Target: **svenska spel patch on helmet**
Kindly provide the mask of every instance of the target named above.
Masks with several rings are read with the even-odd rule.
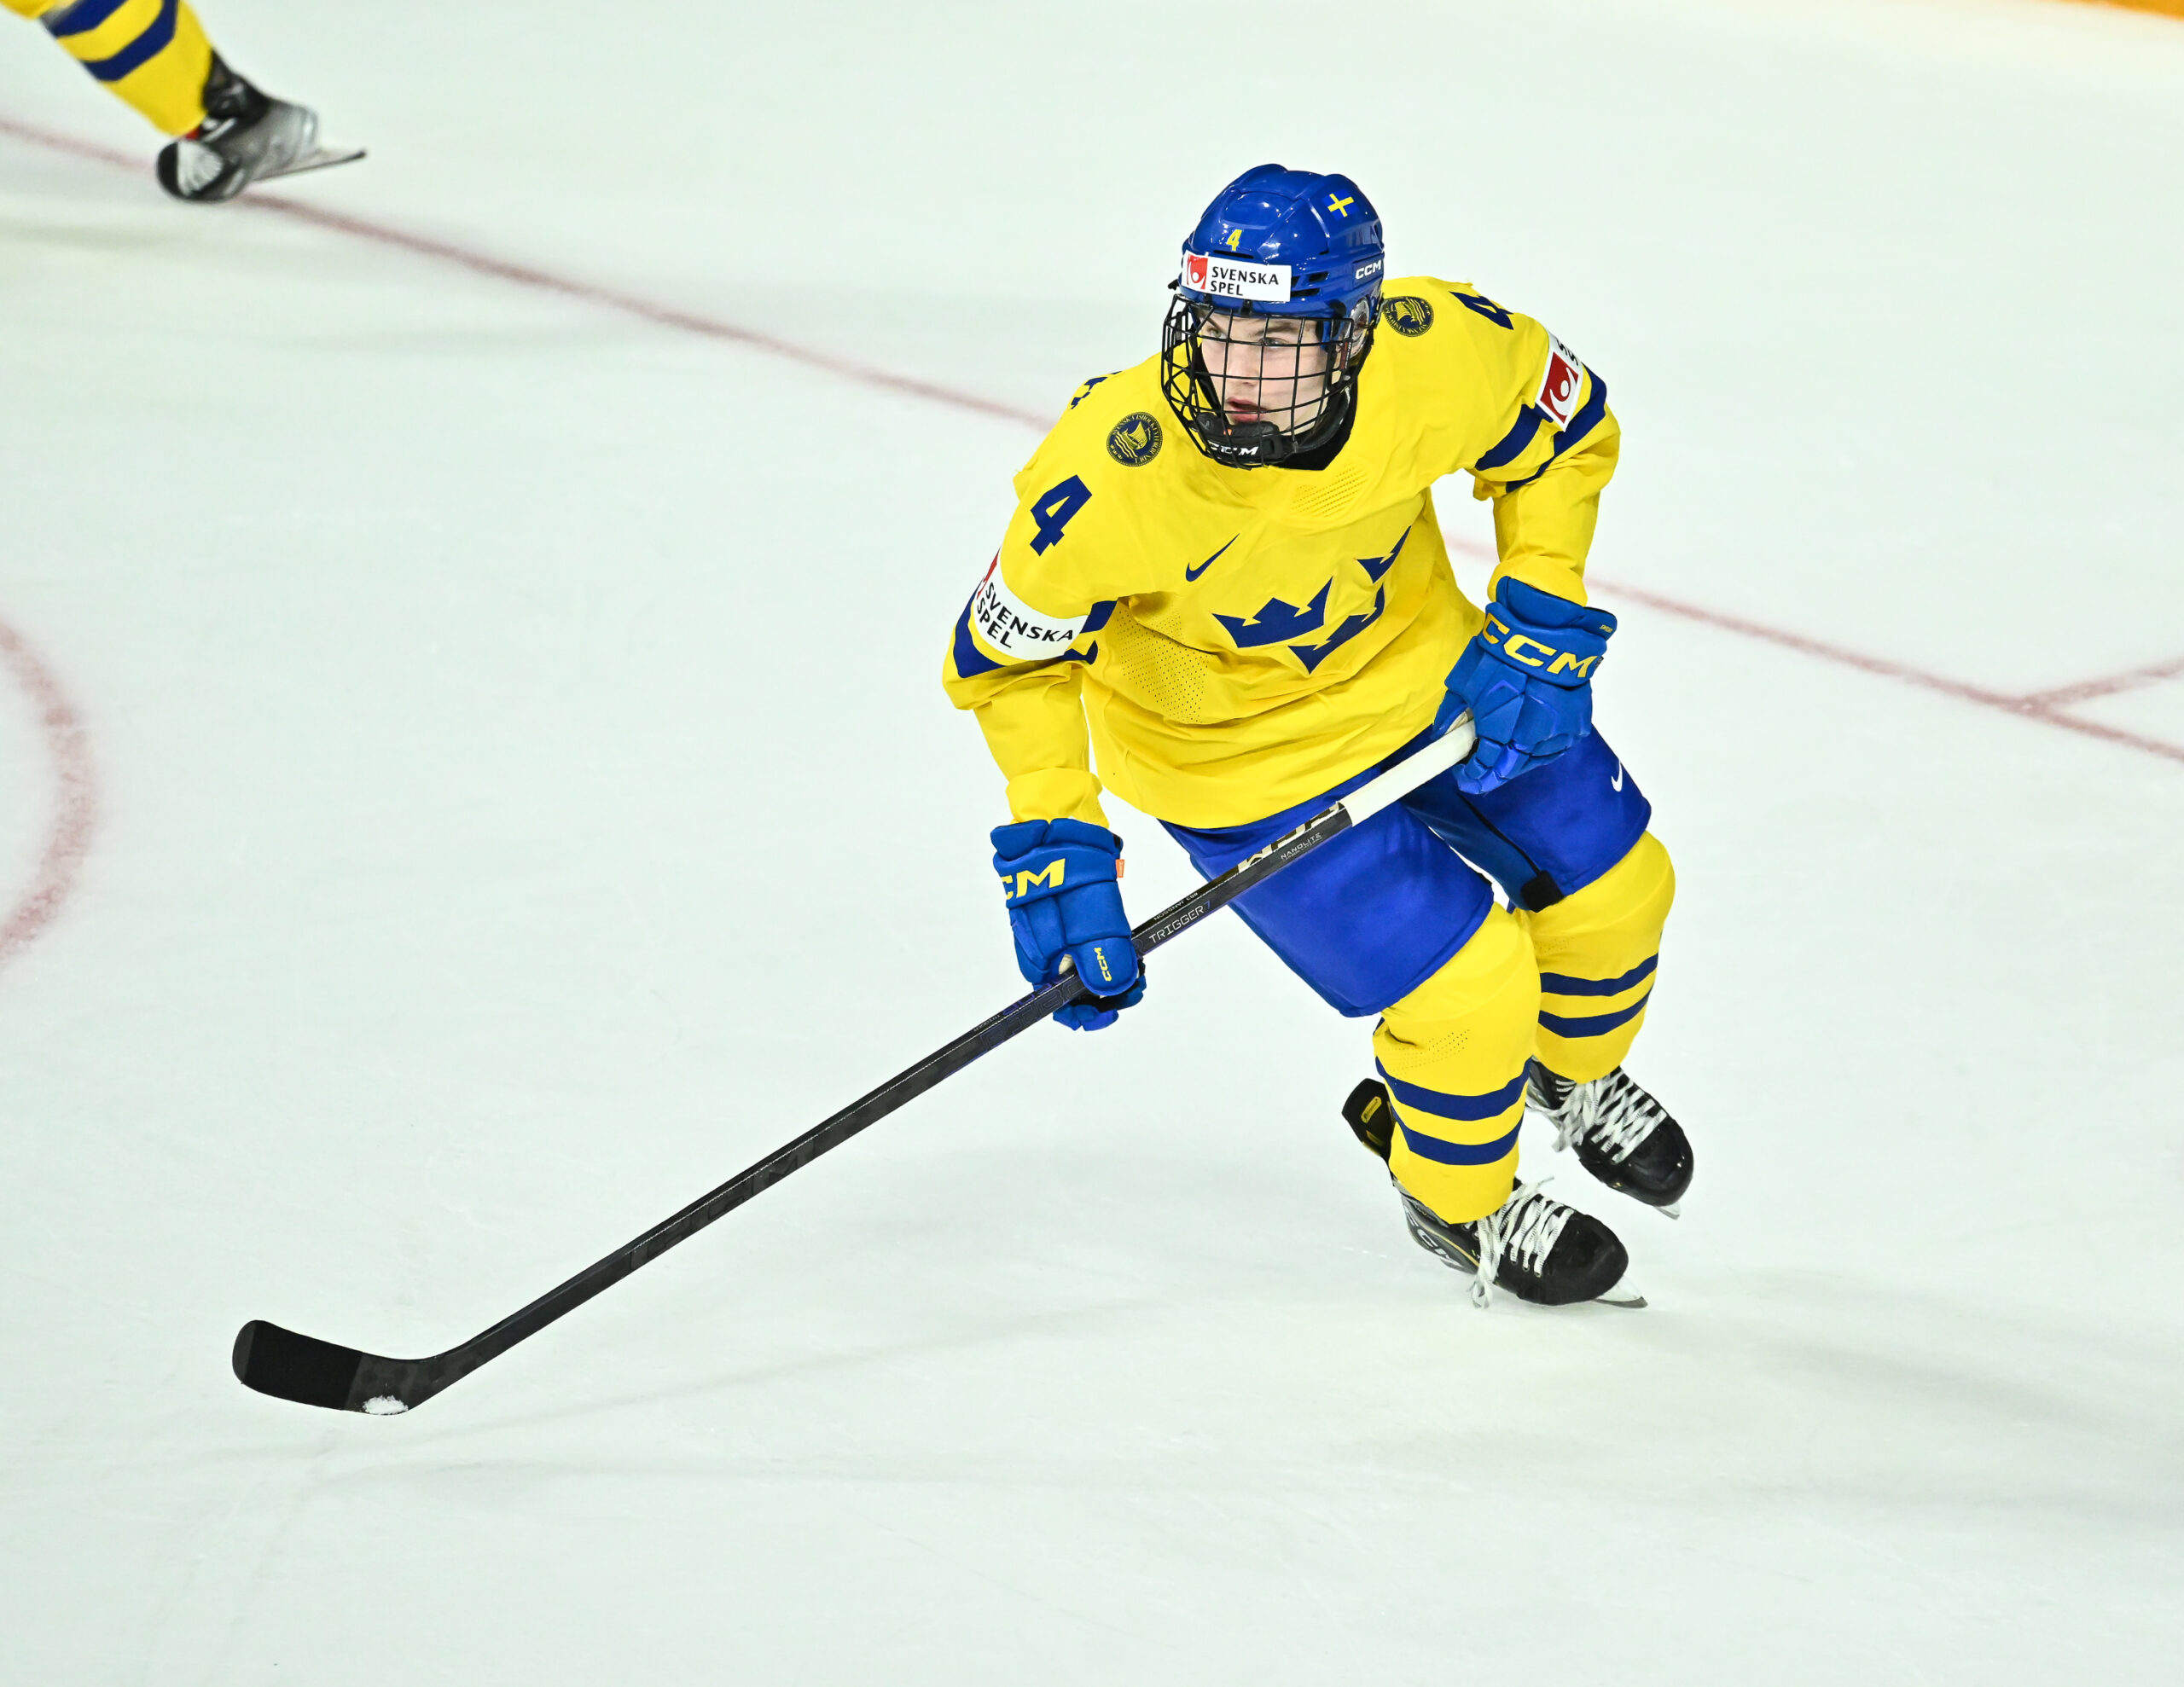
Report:
[[[1180,285],[1191,292],[1264,302],[1287,302],[1291,297],[1292,270],[1290,266],[1258,264],[1217,256],[1186,252],[1183,258]]]

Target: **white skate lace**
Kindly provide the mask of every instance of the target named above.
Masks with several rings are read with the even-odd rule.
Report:
[[[1540,1185],[1519,1185],[1502,1208],[1476,1221],[1479,1244],[1478,1272],[1470,1291],[1474,1304],[1482,1309],[1491,1306],[1499,1266],[1505,1257],[1538,1275],[1572,1211],[1543,1194]]]
[[[1561,1106],[1546,1110],[1558,1133],[1554,1151],[1560,1152],[1575,1143],[1596,1142],[1618,1163],[1626,1159],[1650,1135],[1665,1113],[1658,1102],[1618,1069],[1601,1079],[1572,1085]]]
[[[195,194],[217,178],[226,166],[226,160],[212,148],[193,138],[183,138],[177,143],[176,172],[178,184],[185,194]]]

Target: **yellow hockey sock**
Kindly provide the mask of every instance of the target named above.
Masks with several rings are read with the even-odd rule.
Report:
[[[13,11],[44,20],[44,26],[90,73],[170,136],[188,134],[206,119],[203,94],[212,57],[211,45],[193,9],[183,0],[0,0]]]
[[[1667,850],[1647,832],[1614,867],[1583,889],[1542,910],[1515,915],[1528,930],[1539,969],[1542,992],[1536,1052],[1543,1064],[1558,1075],[1582,1083],[1603,1076],[1623,1063],[1641,1025],[1653,983],[1662,932],[1675,893],[1675,874]]]
[[[1401,1186],[1448,1223],[1468,1222],[1501,1208],[1513,1187],[1526,1066],[1536,1030],[1540,986],[1531,946],[1522,925],[1497,907],[1460,952],[1414,991],[1387,1009],[1374,1036],[1379,1069],[1394,1099],[1397,1117],[1388,1163]]]

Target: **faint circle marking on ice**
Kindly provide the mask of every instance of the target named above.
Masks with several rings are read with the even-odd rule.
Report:
[[[32,882],[10,908],[0,927],[0,967],[4,967],[49,926],[74,888],[95,830],[98,807],[96,778],[86,732],[76,708],[44,660],[11,624],[0,620],[0,659],[32,705],[43,733],[54,782],[52,814]]]
[[[406,1404],[398,1398],[390,1395],[380,1395],[370,1398],[364,1402],[363,1409],[367,1414],[385,1416],[398,1415],[408,1410]]]

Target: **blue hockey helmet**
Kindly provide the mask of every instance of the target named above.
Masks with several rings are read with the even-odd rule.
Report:
[[[1286,461],[1333,437],[1354,404],[1356,374],[1369,349],[1385,265],[1380,218],[1362,191],[1347,177],[1265,165],[1246,171],[1215,196],[1183,244],[1181,268],[1164,332],[1163,388],[1182,426],[1208,456],[1233,467],[1257,467]]]

